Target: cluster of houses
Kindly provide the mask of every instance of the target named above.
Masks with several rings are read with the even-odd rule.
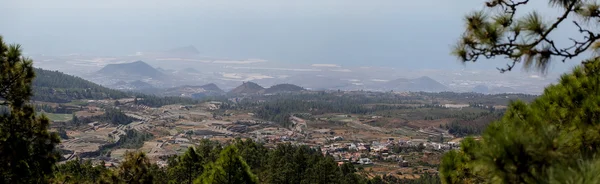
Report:
[[[391,162],[397,162],[402,167],[408,167],[408,161],[404,160],[402,155],[393,152],[391,148],[395,146],[404,147],[421,147],[425,150],[446,150],[457,149],[459,148],[459,144],[455,142],[435,143],[424,139],[416,139],[395,141],[391,138],[385,141],[374,141],[370,143],[359,143],[345,142],[347,143],[336,142],[329,144],[320,146],[320,144],[314,147],[318,149],[325,155],[331,155],[339,162],[348,162],[356,164],[369,165],[374,163],[371,159],[375,159]],[[336,137],[332,140],[341,141],[344,139],[340,137]]]

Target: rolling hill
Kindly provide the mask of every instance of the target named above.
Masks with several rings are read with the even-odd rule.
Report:
[[[183,72],[192,73],[201,73],[199,71],[193,68],[186,68],[182,70]]]
[[[409,79],[401,78],[394,80],[388,82],[384,84],[384,88],[392,90],[401,91],[411,91],[416,92],[420,91],[429,92],[437,92],[448,91],[449,89],[448,87],[426,76],[425,76],[414,79]]]
[[[107,88],[83,79],[82,78],[66,74],[56,71],[52,71],[36,68],[35,71],[36,77],[33,81],[33,87],[34,95],[32,99],[37,101],[56,102],[62,103],[69,102],[73,100],[88,99],[124,98],[129,96],[124,92]]]
[[[265,89],[261,86],[255,83],[251,82],[244,82],[243,84],[231,90],[228,94],[233,95],[255,94],[259,93],[260,92]]]
[[[109,64],[95,73],[108,76],[135,76],[150,77],[156,79],[166,77],[166,75],[153,67],[142,61],[131,62],[133,63],[111,64]]]
[[[282,81],[288,84],[293,84],[297,85],[302,86],[311,90],[337,89],[342,88],[353,85],[350,82],[342,80],[338,78],[334,77],[319,75],[307,74],[303,74],[299,75],[292,76]]]
[[[217,85],[213,83],[209,83],[211,84],[207,84],[202,86],[199,86],[205,90],[210,91],[211,91],[219,93],[225,93],[225,91],[224,91],[217,86]]]
[[[261,91],[260,93],[273,93],[292,92],[296,92],[305,90],[305,89],[299,86],[291,84],[277,84]]]
[[[489,87],[488,87],[485,85],[478,85],[474,87],[471,91],[477,93],[488,94],[490,90]]]

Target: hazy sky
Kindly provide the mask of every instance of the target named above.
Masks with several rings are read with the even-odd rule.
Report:
[[[29,0],[15,1],[0,1],[0,33],[7,41],[20,43],[29,54],[63,54],[76,53],[100,55],[124,55],[147,50],[161,50],[193,44],[204,56],[235,58],[239,59],[252,58],[266,59],[273,62],[302,63],[333,63],[348,66],[380,66],[437,69],[455,69],[464,68],[449,54],[451,46],[462,32],[464,14],[483,7],[483,0],[421,0],[417,1],[387,0],[366,1],[362,0],[301,0],[293,1],[271,0],[211,0],[207,1],[197,0],[112,0],[92,1],[70,0]],[[466,67],[491,69],[503,65],[502,61],[482,61],[481,64],[471,65]],[[562,72],[574,64],[556,64],[551,72]],[[538,1],[543,8],[546,1]],[[543,9],[548,13],[552,14],[553,10]]]

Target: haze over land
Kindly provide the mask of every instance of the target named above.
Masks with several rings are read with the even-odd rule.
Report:
[[[141,78],[124,80],[125,82],[142,81],[159,88],[214,83],[227,90],[232,89],[244,81],[253,81],[266,87],[280,83],[292,83],[311,89],[374,90],[384,90],[380,86],[386,82],[400,79],[415,79],[426,76],[446,86],[452,91],[467,92],[478,86],[488,87],[490,93],[507,92],[540,93],[543,87],[557,79],[558,73],[562,73],[572,67],[576,62],[553,65],[546,76],[535,73],[514,72],[502,75],[494,68],[504,66],[506,61],[499,59],[461,65],[449,54],[450,43],[454,43],[464,26],[461,20],[464,13],[482,7],[478,1],[444,2],[430,0],[409,2],[393,1],[370,2],[329,0],[322,1],[283,2],[267,0],[255,1],[251,4],[225,1],[181,1],[174,3],[159,1],[110,1],[95,3],[63,0],[59,3],[42,1],[14,2],[0,2],[0,23],[11,25],[2,29],[2,33],[9,42],[19,42],[26,50],[25,54],[33,58],[37,67],[61,71],[83,77],[109,87],[120,80],[92,75],[108,64],[142,61],[168,75],[169,80],[149,81]],[[539,10],[550,14],[556,10],[546,8]]]
[[[491,93],[515,92],[539,94],[546,85],[557,80],[559,74],[575,66],[578,62],[554,63],[546,75],[533,72],[512,72],[501,75],[494,67],[505,67],[506,61],[502,59],[488,60],[461,66],[449,53],[450,44],[455,42],[463,29],[462,17],[465,12],[481,8],[482,4],[474,0],[451,2],[429,0],[412,2],[388,1],[371,2],[330,0],[324,1],[283,2],[267,0],[255,1],[251,4],[225,1],[181,1],[175,4],[159,1],[107,1],[103,3],[93,3],[65,0],[58,2],[36,1],[23,2],[0,2],[0,23],[7,25],[1,32],[9,42],[19,42],[26,50],[25,55],[33,58],[37,67],[73,74],[106,86],[118,88],[117,82],[145,82],[156,88],[168,88],[183,85],[201,85],[214,83],[226,90],[233,89],[244,81],[252,81],[266,87],[281,83],[291,83],[310,89],[377,90],[392,90],[391,86],[385,86],[388,81],[428,77],[446,86],[449,91],[468,92],[477,87]],[[166,75],[158,79],[101,76],[99,70],[110,64],[127,63],[141,60]],[[552,14],[558,12],[554,9],[542,8],[541,12]],[[558,33],[571,34],[559,29]],[[541,6],[546,7],[544,2],[538,2]]]
[[[312,0],[296,1],[264,0],[246,1],[189,0],[171,1],[147,0],[109,0],[93,2],[70,0],[0,1],[0,58],[0,183],[329,183],[333,184],[408,183],[431,184],[456,183],[599,183],[600,141],[598,119],[600,112],[600,29],[600,1],[574,0],[464,0],[454,1],[432,0],[410,1]]]
[[[247,59],[237,60],[205,57],[194,54],[163,52],[147,52],[131,56],[100,57],[79,55],[59,56],[33,56],[36,67],[53,70],[58,70],[84,78],[105,86],[117,89],[136,90],[148,88],[170,88],[187,85],[196,86],[212,83],[227,91],[239,86],[243,82],[251,81],[265,87],[283,83],[294,84],[312,90],[334,90],[407,91],[422,91],[437,92],[442,91],[471,92],[477,87],[487,89],[485,93],[503,93],[507,92],[536,94],[540,93],[545,85],[555,81],[557,75],[551,73],[544,76],[540,74],[517,72],[500,74],[496,69],[478,70],[456,69],[451,70],[433,69],[410,69],[386,67],[348,67],[343,65],[323,63],[319,64],[306,64],[300,63],[292,64],[256,59]],[[137,85],[129,85],[132,81]]]

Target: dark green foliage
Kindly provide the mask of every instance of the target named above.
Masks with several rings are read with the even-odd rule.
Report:
[[[469,179],[475,181],[482,179],[488,181],[492,180],[503,183],[536,183],[554,178],[559,168],[565,169],[580,169],[578,160],[585,162],[593,162],[600,150],[600,128],[598,119],[600,115],[600,60],[591,60],[582,66],[574,69],[572,73],[563,75],[559,83],[546,88],[543,95],[528,105],[519,101],[512,103],[501,120],[490,124],[482,136],[482,141],[467,139],[461,145],[461,151],[451,152],[444,157],[440,170],[444,181],[448,183]]]
[[[78,77],[65,74],[61,72],[45,70],[37,68],[35,70],[37,76],[33,81],[33,87],[34,93],[33,100],[39,101],[63,103],[69,102],[73,100],[86,99],[116,99],[129,97],[126,93],[101,86]]]
[[[46,117],[36,117],[33,106],[27,104],[32,94],[31,84],[35,76],[31,60],[21,56],[21,50],[19,45],[6,45],[0,35],[0,105],[7,108],[10,113],[0,113],[0,183],[45,183],[52,173],[52,168],[59,157],[55,147],[60,141],[57,134],[48,132],[48,128],[50,123]]]
[[[461,137],[471,135],[480,135],[487,128],[488,124],[501,118],[504,112],[482,112],[484,113],[475,114],[471,116],[464,115],[444,126],[444,128],[448,129],[449,133],[456,136]]]
[[[369,112],[373,112],[373,109],[363,106],[363,104],[374,101],[363,96],[344,96],[340,97],[329,94],[325,94],[321,95],[284,95],[286,96],[274,95],[269,97],[266,102],[254,102],[251,100],[246,100],[236,104],[235,108],[245,109],[250,108],[255,108],[255,116],[259,118],[280,123],[282,126],[287,127],[291,125],[291,121],[289,119],[291,113],[311,112],[311,114],[336,113],[343,113],[364,114]],[[233,108],[228,105],[223,108]]]
[[[341,183],[363,183],[365,182],[365,178],[362,176],[356,173],[357,171],[353,164],[351,163],[344,163],[338,168],[340,169],[342,178],[340,182]]]
[[[206,170],[203,174],[194,181],[194,183],[209,184],[253,184],[258,183],[257,177],[252,173],[250,168],[239,154],[235,146],[228,146],[220,153],[220,157],[213,163],[207,165]]]
[[[196,148],[189,148],[183,155],[170,158],[168,163],[169,167],[167,170],[170,179],[170,183],[190,183],[204,172],[204,166],[217,159],[222,148],[219,143],[203,139],[200,143]]]
[[[268,151],[266,147],[259,143],[254,142],[253,140],[249,139],[244,140],[237,138],[233,144],[238,150],[238,152],[246,162],[253,170],[254,173],[259,174],[262,172],[259,168],[261,168],[266,162],[268,158]]]
[[[282,144],[277,146],[274,150],[270,151],[268,157],[265,175],[259,177],[264,178],[266,183],[340,183],[345,179],[341,169],[338,168],[336,163],[331,156],[323,156],[320,152],[305,146],[293,146],[289,144]]]
[[[351,163],[345,163],[339,166],[331,156],[322,154],[318,151],[305,146],[296,146],[289,144],[282,144],[272,149],[268,149],[262,145],[249,140],[236,139],[223,149],[219,143],[205,139],[201,141],[197,147],[188,149],[183,155],[171,157],[166,168],[158,168],[156,164],[150,164],[144,154],[138,153],[127,153],[126,159],[117,170],[106,170],[102,167],[98,168],[91,168],[88,163],[68,162],[64,165],[59,166],[53,181],[62,183],[66,177],[77,178],[81,179],[79,183],[86,183],[92,178],[100,178],[99,183],[192,183],[246,183],[329,183],[338,184],[354,183],[358,184],[375,183],[433,183],[440,183],[436,175],[423,175],[420,179],[411,180],[401,179],[388,176],[382,177],[378,176],[370,180],[358,172]],[[71,184],[78,180],[71,180]]]
[[[142,147],[145,141],[151,140],[153,137],[153,135],[149,133],[136,131],[136,130],[129,129],[125,131],[125,135],[121,135],[118,141],[112,144],[110,144],[104,145],[99,148],[101,153],[104,154],[108,153],[110,149],[111,150],[123,148],[126,149],[137,149]]]
[[[296,85],[290,84],[277,84],[265,89],[264,92],[265,93],[271,93],[290,92],[295,92],[302,91],[305,89],[301,87]]]
[[[544,73],[553,59],[559,58],[563,61],[574,58],[585,52],[592,51],[596,53],[593,58],[585,61],[570,73],[562,76],[558,84],[548,86],[539,98],[528,104],[521,101],[513,102],[501,120],[490,124],[479,141],[470,138],[463,140],[460,151],[452,151],[445,155],[440,168],[441,178],[444,183],[599,183],[598,170],[598,159],[600,148],[600,127],[599,123],[600,111],[600,59],[597,55],[600,47],[600,34],[594,24],[587,24],[600,21],[598,2],[578,0],[548,0],[550,5],[560,11],[559,16],[555,19],[545,19],[543,15],[536,12],[523,13],[518,11],[529,5],[529,1],[490,1],[485,4],[494,11],[493,16],[484,11],[474,12],[466,16],[467,28],[452,53],[464,62],[476,61],[480,58],[493,58],[497,56],[510,59],[511,63],[499,71],[509,71],[518,63],[522,63],[524,69],[536,69]],[[562,42],[555,40],[553,32],[559,27],[570,24],[575,26],[566,29],[578,30],[579,35],[569,38],[572,42]]]
[[[58,134],[61,139],[69,139],[69,138],[66,131],[64,130],[66,129],[61,128],[58,130]]]
[[[121,110],[108,108],[110,109],[105,109],[105,113],[102,115],[100,115],[107,119],[104,119],[114,124],[128,124],[134,121],[135,119],[124,114]]]
[[[417,179],[403,179],[399,178],[389,175],[384,175],[382,178],[383,181],[390,184],[398,183],[407,184],[441,184],[441,181],[437,175],[429,174],[430,173],[426,173],[422,175]]]
[[[84,161],[78,159],[74,160],[68,161],[66,163],[62,164],[56,166],[56,175],[53,180],[56,183],[97,183],[97,181],[101,179],[101,177],[111,171],[104,167],[102,163],[96,166],[92,164],[93,163],[89,160]]]
[[[493,0],[486,3],[489,9],[471,13],[465,17],[466,29],[453,50],[453,54],[463,62],[474,62],[482,58],[503,58],[511,60],[506,67],[498,69],[502,72],[510,71],[518,62],[525,69],[534,69],[545,72],[553,59],[560,59],[564,62],[586,52],[590,48],[596,51],[600,46],[597,41],[600,37],[595,26],[587,23],[600,21],[600,17],[598,13],[598,2],[594,1],[574,0],[548,0],[549,4],[560,12],[558,17],[546,18],[536,11],[526,12],[519,11],[530,5],[528,0],[511,1]],[[558,27],[564,27],[564,25],[571,25],[566,30],[578,30],[579,35],[575,35],[570,38],[573,42],[560,42],[567,37],[555,40],[554,35]]]
[[[470,104],[476,104],[485,106],[502,105],[507,105],[512,100],[521,100],[527,102],[533,101],[538,95],[522,94],[516,94],[512,93],[508,94],[492,94],[470,93],[444,92],[434,93],[418,92],[418,94],[436,99],[443,99],[451,101],[455,103]]]
[[[172,183],[186,183],[191,184],[196,177],[203,173],[204,169],[203,166],[208,163],[209,159],[202,158],[196,151],[192,146],[182,155],[177,157],[173,157],[169,164],[170,166],[168,170],[169,174],[174,180]]]
[[[135,149],[140,148],[143,146],[144,142],[152,139],[153,135],[149,133],[145,132],[135,131],[137,130],[127,129],[129,130],[125,130],[126,134],[121,136],[119,140],[119,144],[117,144],[116,148]]]
[[[432,120],[444,118],[459,118],[464,119],[465,116],[483,116],[478,113],[465,111],[458,111],[452,112],[435,100],[440,99],[451,98],[456,103],[469,103],[473,105],[467,109],[472,110],[481,111],[485,110],[489,113],[496,112],[492,105],[505,104],[507,100],[514,99],[521,99],[529,100],[534,97],[533,95],[511,94],[489,95],[470,93],[453,93],[449,92],[439,93],[415,93],[409,96],[403,96],[394,94],[365,92],[363,94],[359,93],[353,94],[318,93],[276,95],[271,95],[267,97],[254,96],[245,98],[237,103],[229,102],[225,102],[221,108],[253,111],[256,117],[266,120],[276,122],[287,128],[292,124],[289,118],[291,114],[297,114],[318,115],[329,113],[359,114],[401,118],[408,120]],[[411,111],[409,113],[397,113],[401,110]],[[406,114],[399,117],[398,114]],[[433,112],[437,109],[442,110]],[[416,104],[411,107],[410,104]],[[470,118],[466,121],[472,121]]]
[[[117,172],[117,175],[121,182],[131,184],[135,184],[158,183],[154,181],[159,180],[153,171],[158,169],[156,164],[151,164],[150,162],[144,153],[138,153],[128,152],[125,156],[125,160],[121,164]]]

